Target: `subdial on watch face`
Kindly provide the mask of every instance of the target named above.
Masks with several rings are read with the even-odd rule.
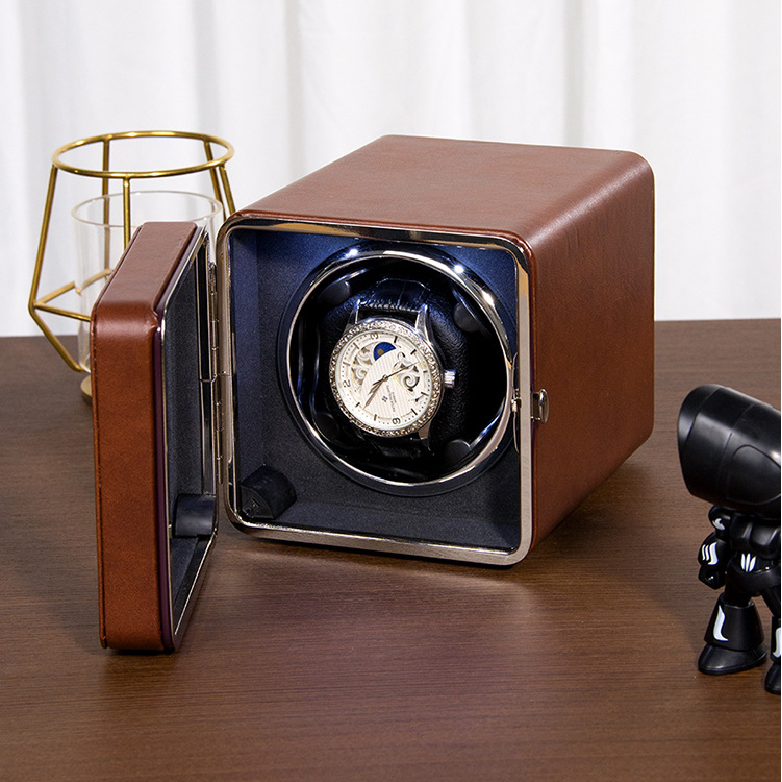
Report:
[[[418,431],[432,418],[439,404],[442,387],[439,363],[431,347],[422,336],[405,324],[390,320],[372,319],[360,322],[349,328],[334,348],[330,364],[330,381],[333,394],[340,407],[350,420],[363,430],[381,436],[403,436]]]

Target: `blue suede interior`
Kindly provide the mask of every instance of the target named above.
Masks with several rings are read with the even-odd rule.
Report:
[[[442,494],[410,497],[390,495],[360,484],[333,467],[311,446],[292,417],[282,393],[278,371],[278,330],[286,308],[304,279],[330,255],[358,241],[349,237],[239,226],[230,233],[231,304],[235,374],[234,403],[235,474],[240,484],[262,465],[282,473],[295,489],[296,500],[272,523],[305,530],[325,530],[371,536],[511,550],[519,546],[519,457],[511,445],[499,460],[472,482]],[[491,288],[511,317],[516,311],[516,272],[513,258],[505,250],[447,246],[440,248],[479,276]],[[512,321],[506,324],[511,344],[515,344],[515,327]]]

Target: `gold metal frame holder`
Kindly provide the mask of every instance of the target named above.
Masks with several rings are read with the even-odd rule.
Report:
[[[109,181],[120,180],[122,188],[123,212],[123,236],[126,247],[130,240],[131,220],[130,210],[131,180],[141,179],[175,177],[207,171],[210,175],[214,197],[222,206],[224,220],[235,210],[225,165],[234,153],[233,145],[215,136],[195,132],[156,130],[144,131],[131,131],[98,135],[79,140],[58,148],[53,154],[43,219],[28,303],[29,314],[69,367],[78,372],[85,371],[43,320],[41,312],[89,323],[90,316],[50,304],[56,299],[77,288],[73,281],[41,297],[39,291],[58,171],[102,180],[101,196],[109,196]],[[196,165],[163,170],[131,171],[113,171],[110,167],[110,144],[115,141],[142,138],[170,138],[200,141],[204,147],[205,161]],[[61,157],[73,149],[94,144],[102,145],[102,167],[98,169],[79,168],[64,162]],[[108,276],[110,259],[106,259],[106,268],[99,276]],[[212,147],[219,147],[223,153],[215,156]],[[108,213],[104,219],[108,223]]]

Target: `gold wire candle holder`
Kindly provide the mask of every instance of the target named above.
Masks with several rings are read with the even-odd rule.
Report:
[[[78,372],[89,372],[89,367],[73,356],[43,318],[43,314],[63,317],[78,321],[82,327],[90,322],[90,314],[78,312],[57,305],[56,300],[74,290],[78,295],[91,286],[102,287],[120,257],[110,257],[107,241],[101,270],[78,282],[74,280],[44,295],[39,295],[47,241],[49,234],[58,172],[100,180],[103,209],[102,224],[107,231],[112,227],[109,212],[111,198],[122,198],[122,247],[128,246],[131,236],[132,222],[131,207],[133,194],[147,191],[134,191],[130,184],[135,180],[163,179],[208,172],[214,199],[222,208],[222,221],[235,210],[225,165],[235,152],[231,144],[213,135],[182,131],[150,130],[101,134],[75,141],[58,148],[53,154],[44,212],[28,304],[28,312],[61,357],[70,368]],[[173,168],[149,170],[112,170],[112,144],[140,139],[178,139],[198,142],[202,148],[205,159],[200,163]],[[64,159],[70,152],[91,145],[99,145],[101,149],[101,168],[90,168],[69,164]],[[110,182],[118,182],[121,186],[121,193],[109,193]],[[85,395],[89,395],[89,385],[81,384]]]

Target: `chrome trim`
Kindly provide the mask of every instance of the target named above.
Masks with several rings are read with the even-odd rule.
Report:
[[[489,234],[396,228],[379,225],[344,225],[332,223],[283,220],[238,214],[228,220],[221,229],[218,241],[218,281],[219,289],[223,393],[223,420],[227,423],[223,435],[223,461],[221,475],[226,510],[233,525],[248,535],[267,539],[368,550],[386,553],[496,565],[512,565],[527,556],[533,541],[532,479],[532,430],[530,410],[531,375],[531,341],[528,249],[505,238]],[[235,448],[233,429],[236,381],[232,362],[233,346],[230,305],[231,272],[228,251],[230,236],[233,230],[256,230],[322,234],[358,240],[395,241],[436,244],[444,246],[468,246],[508,251],[515,264],[517,296],[516,309],[516,345],[507,347],[507,403],[502,413],[504,430],[512,416],[519,451],[520,545],[514,550],[484,548],[354,534],[308,530],[276,524],[250,523],[239,516],[237,490],[233,475]],[[513,412],[511,402],[518,397],[518,409]]]
[[[295,312],[290,315],[285,347],[285,374],[284,395],[288,404],[293,405],[299,425],[303,425],[310,441],[322,457],[362,484],[388,493],[411,496],[421,496],[441,493],[465,484],[476,477],[489,459],[497,456],[504,439],[512,411],[510,402],[514,394],[512,355],[505,327],[494,295],[466,268],[434,253],[427,254],[396,247],[358,251],[355,247],[340,255],[309,278],[306,291],[300,297]],[[454,471],[433,480],[414,484],[386,479],[361,469],[337,455],[323,439],[321,435],[304,414],[294,390],[295,384],[290,372],[289,358],[292,349],[293,325],[297,323],[301,312],[311,295],[317,292],[321,284],[348,263],[362,269],[362,262],[379,259],[404,260],[431,268],[453,281],[481,310],[488,320],[499,342],[505,358],[505,373],[506,381],[503,405],[494,431],[479,453],[469,463]]]
[[[532,386],[532,333],[530,317],[530,296],[528,267],[524,250],[516,248],[526,263],[517,265],[517,345],[518,353],[513,357],[516,364],[517,388],[520,396],[514,427],[519,455],[520,483],[520,519],[521,529],[520,544],[513,556],[511,564],[526,557],[532,545],[534,531],[533,526],[534,514],[532,493],[533,475],[532,424],[529,407],[529,391]]]

